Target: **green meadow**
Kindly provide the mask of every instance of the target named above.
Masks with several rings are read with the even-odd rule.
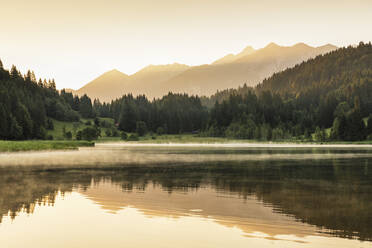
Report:
[[[75,149],[79,147],[85,147],[94,146],[94,142],[84,141],[52,141],[36,140],[33,140],[29,141],[0,141],[0,152],[12,152],[19,151],[52,150]]]
[[[94,119],[85,119],[81,118],[80,121],[76,122],[66,122],[55,120],[53,120],[54,129],[52,130],[47,130],[47,134],[52,136],[54,140],[64,140],[65,138],[63,134],[63,129],[65,129],[65,132],[69,132],[69,130],[72,134],[72,139],[75,139],[76,135],[77,132],[82,130],[87,127],[92,126],[94,126]],[[114,127],[114,120],[110,118],[99,118],[101,124],[102,122],[107,123],[106,125],[111,126],[109,127],[100,127],[101,131],[101,136],[102,138],[106,138],[107,136],[105,131]]]

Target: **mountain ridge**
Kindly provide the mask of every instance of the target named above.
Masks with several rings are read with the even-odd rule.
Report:
[[[255,50],[250,46],[245,47],[242,51],[236,54],[229,54],[209,64],[192,66],[176,63],[164,65],[148,65],[135,73],[130,75],[125,74],[115,69],[105,73],[74,92],[80,95],[86,94],[91,97],[100,99],[102,101],[109,101],[125,94],[131,93],[134,95],[146,94],[149,98],[160,97],[169,92],[195,94],[208,96],[213,94],[218,90],[237,87],[246,84],[253,86],[275,73],[294,66],[299,63],[337,49],[335,45],[327,44],[322,46],[314,47],[308,45],[304,43],[298,43],[292,46],[281,46],[271,42],[263,48]]]

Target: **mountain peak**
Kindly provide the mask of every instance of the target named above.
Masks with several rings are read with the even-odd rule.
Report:
[[[240,54],[244,53],[245,54],[254,52],[255,50],[252,46],[248,46],[244,48]]]
[[[102,77],[104,75],[112,75],[127,76],[128,78],[128,75],[124,73],[119,71],[120,70],[115,69],[111,69],[113,70],[108,71],[103,74],[102,73]]]
[[[320,48],[335,49],[339,48],[338,47],[332,44],[328,43],[328,44],[321,46],[317,47]]]
[[[101,93],[107,91],[108,88],[113,88],[121,84],[129,79],[128,75],[117,70],[118,69],[114,69],[104,73],[79,89],[75,92],[80,95],[84,94],[82,93],[90,92],[90,97],[95,98],[99,98]]]
[[[312,47],[302,42],[296,44],[292,47],[305,48],[312,48]]]
[[[273,42],[270,43],[263,48],[269,48],[270,49],[275,48],[279,48],[280,46]]]
[[[235,59],[238,59],[245,56],[249,55],[255,52],[256,51],[252,46],[248,46],[244,48],[241,52],[236,55],[235,54]]]
[[[184,70],[188,68],[189,68],[189,66],[184,64],[177,63],[173,63],[171,64],[155,65],[151,64],[143,68],[139,71],[134,74],[137,74],[147,72],[166,71],[173,71]]]
[[[247,46],[239,53],[235,55],[233,54],[228,54],[221,58],[213,62],[212,64],[224,64],[233,62],[235,60],[239,59],[243,57],[251,54],[255,52],[256,50],[251,46]]]

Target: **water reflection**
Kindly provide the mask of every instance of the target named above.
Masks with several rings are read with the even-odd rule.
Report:
[[[164,162],[155,161],[145,164],[128,163],[123,166],[97,166],[80,168],[60,167],[44,168],[46,167],[4,167],[0,169],[0,222],[5,215],[14,218],[22,212],[32,213],[37,205],[54,205],[57,196],[75,191],[99,205],[105,210],[111,213],[119,213],[122,209],[131,208],[137,209],[146,216],[155,217],[179,218],[196,216],[205,219],[211,219],[223,226],[237,228],[243,232],[243,236],[252,237],[259,235],[268,240],[284,239],[289,235],[296,237],[291,241],[304,242],[303,236],[329,236],[366,241],[372,241],[372,185],[371,158],[367,150],[352,153],[353,157],[336,156],[331,159],[295,159],[287,157],[283,159],[262,159],[232,160],[223,161],[222,157],[215,161],[191,162],[185,163],[178,161]],[[186,150],[140,151],[144,153],[193,155],[194,154],[215,155],[238,153],[243,155],[258,154],[257,149],[252,153],[242,150],[237,151],[203,150]],[[272,153],[283,155],[279,150],[267,152],[260,150],[264,154]],[[344,152],[332,150],[331,154],[337,155]],[[302,156],[297,149],[293,156]],[[308,155],[314,151],[302,152]],[[315,154],[325,154],[324,150]],[[286,156],[292,155],[286,150]],[[354,154],[365,154],[358,157]]]

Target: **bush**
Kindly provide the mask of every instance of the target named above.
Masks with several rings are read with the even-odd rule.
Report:
[[[109,122],[105,120],[103,120],[100,122],[100,126],[106,128],[111,128],[112,126],[113,125]]]
[[[245,124],[234,122],[232,123],[231,123],[225,131],[225,136],[228,137],[240,139],[252,139],[254,134],[255,128],[255,126],[250,126],[247,124]]]
[[[48,140],[53,140],[55,138],[51,135],[47,135],[46,138]]]
[[[272,131],[272,140],[280,140],[284,139],[285,135],[283,130],[280,128],[274,128]]]
[[[65,133],[65,138],[69,140],[73,139],[72,138],[72,133],[73,132],[69,131]]]
[[[327,136],[326,132],[324,128],[320,129],[318,126],[315,131],[314,137],[315,135],[315,140],[319,142],[325,142],[327,140]]]
[[[217,125],[211,125],[208,130],[207,129],[204,133],[200,134],[200,136],[211,137],[219,137],[224,136],[225,131],[221,128],[217,127]]]
[[[46,129],[49,130],[54,130],[54,124],[52,120],[51,119],[47,119],[46,124]]]
[[[34,126],[34,136],[38,139],[42,139],[40,140],[46,139],[47,135],[47,132],[45,128],[41,126]]]
[[[112,137],[119,137],[119,133],[117,129],[116,128],[112,128],[111,131]]]
[[[107,137],[111,137],[112,135],[111,130],[107,129],[105,130],[105,134]]]
[[[81,132],[80,136],[82,137],[80,138],[88,141],[91,141],[97,139],[100,135],[100,130],[96,128],[92,127],[87,127],[77,133]],[[78,140],[78,137],[77,138]]]
[[[263,124],[260,129],[261,133],[261,140],[268,141],[266,140],[271,140],[272,136],[272,131],[270,125],[266,124]]]
[[[91,126],[91,120],[90,122],[89,120],[85,122],[85,125],[90,126]]]
[[[70,121],[68,122],[75,121],[79,121],[79,117],[80,118],[77,112],[76,112],[72,110],[69,110],[65,112],[65,121]]]
[[[166,132],[165,131],[163,127],[158,127],[156,131],[156,132],[158,135],[162,135]]]
[[[107,125],[108,122],[104,120],[103,119],[100,123],[100,126],[105,128],[109,127]]]
[[[76,140],[82,140],[82,131],[78,131],[76,135]]]
[[[139,139],[139,137],[137,133],[133,134],[131,134],[128,138],[129,141],[138,141]]]
[[[100,126],[100,122],[99,118],[96,117],[94,120],[94,125],[98,127]]]
[[[123,132],[121,132],[121,138],[122,140],[126,140],[128,137],[127,133]]]

